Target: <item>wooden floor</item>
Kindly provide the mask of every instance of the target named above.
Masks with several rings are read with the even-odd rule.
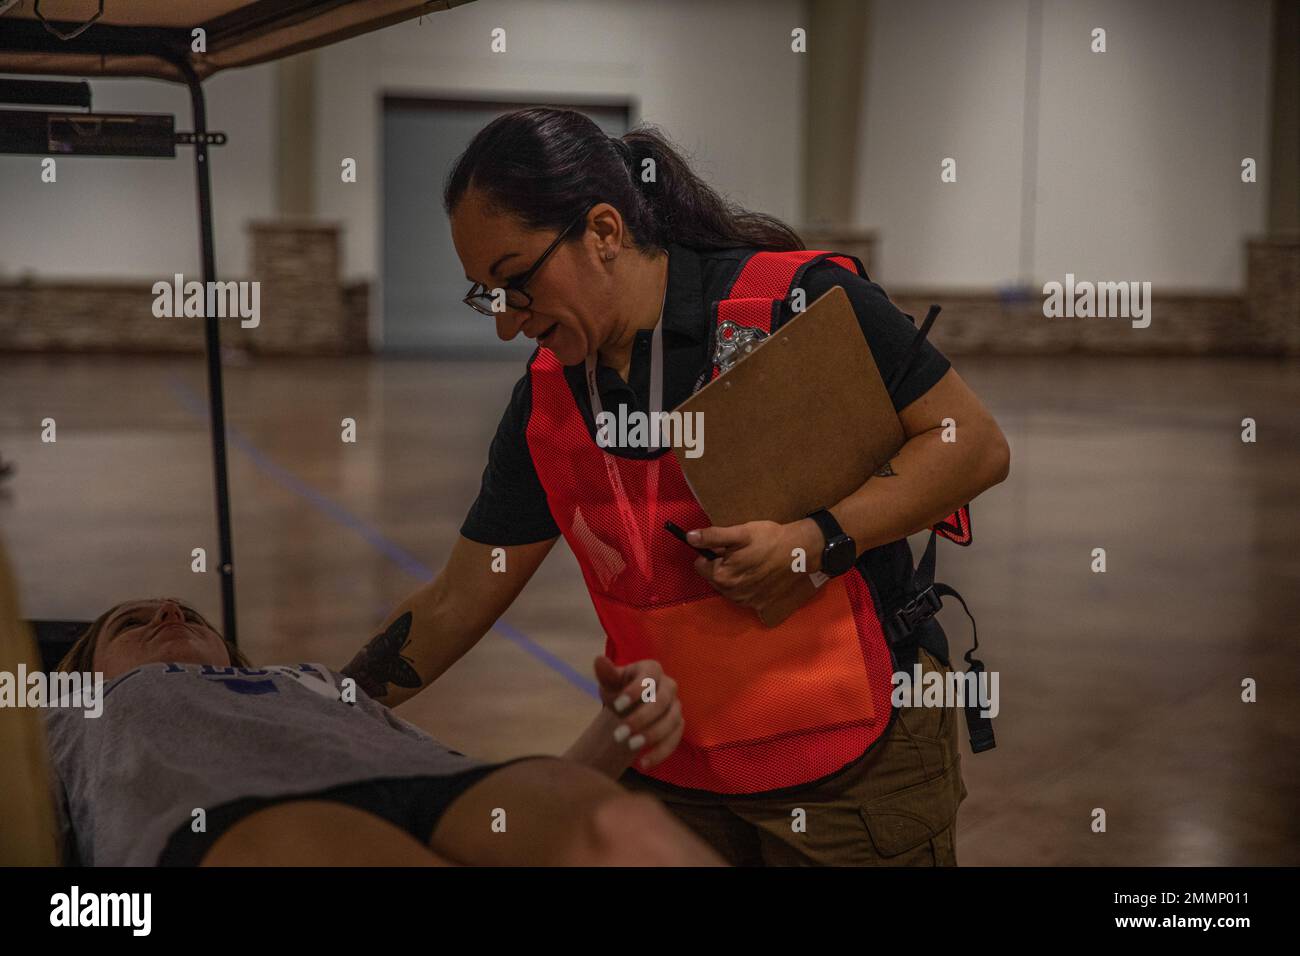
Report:
[[[966,864],[1300,864],[1300,365],[1228,360],[986,359],[960,361],[958,368],[998,416],[1012,446],[1012,478],[974,504],[975,546],[943,548],[940,576],[963,592],[977,617],[985,662],[1002,674],[997,750],[962,759],[970,794],[959,815],[959,859]],[[341,667],[396,601],[439,567],[477,490],[489,441],[520,368],[517,364],[352,360],[280,361],[228,369],[228,398],[241,642],[256,662],[318,661]],[[119,599],[174,593],[219,618],[216,576],[190,572],[191,548],[216,553],[201,364],[195,359],[9,357],[0,355],[0,454],[18,469],[0,491],[0,525],[19,578],[28,617],[91,617]],[[464,752],[494,758],[563,748],[597,708],[566,667],[585,677],[603,642],[573,556],[561,542],[502,623],[438,684],[400,709],[403,715]],[[967,647],[968,629],[959,608],[941,615],[957,654]],[[340,442],[340,419],[358,421],[358,443]],[[1258,443],[1240,441],[1242,418],[1257,419]],[[1108,573],[1091,573],[1092,549],[1106,548]],[[1240,702],[1243,679],[1258,681],[1258,703]],[[57,421],[57,442],[39,440],[44,418]],[[1093,808],[1106,810],[1106,833],[1091,832]]]

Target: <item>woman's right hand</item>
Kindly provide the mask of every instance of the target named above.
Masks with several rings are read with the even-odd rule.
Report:
[[[684,723],[675,680],[665,674],[658,661],[648,659],[619,666],[606,657],[602,656],[595,659],[595,671],[602,701],[617,720],[612,735],[614,744],[627,748],[627,763],[635,761],[636,769],[644,771],[662,763],[674,750],[682,738]]]

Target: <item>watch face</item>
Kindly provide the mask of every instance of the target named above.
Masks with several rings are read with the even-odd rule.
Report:
[[[855,558],[854,541],[847,535],[842,534],[832,539],[827,545],[823,555],[822,572],[833,576],[843,573],[853,566]]]

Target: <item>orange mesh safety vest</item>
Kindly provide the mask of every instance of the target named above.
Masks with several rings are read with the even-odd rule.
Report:
[[[626,459],[600,448],[592,437],[558,360],[550,350],[540,346],[530,364],[532,410],[526,431],[529,451],[555,520],[578,561],[607,639],[606,655],[619,664],[656,658],[677,684],[685,725],[683,739],[671,757],[645,775],[669,785],[721,794],[755,794],[802,785],[828,777],[860,758],[891,724],[892,654],[872,590],[856,568],[823,583],[814,597],[777,627],[764,627],[753,611],[730,602],[694,571],[692,553],[663,529],[667,519],[687,529],[707,527],[711,522],[695,500],[671,451],[650,459]],[[716,323],[730,320],[768,332],[789,292],[809,266],[827,259],[866,277],[858,260],[821,251],[756,252],[743,262],[726,299],[716,304]],[[962,543],[970,541],[970,515],[965,507],[934,530]]]

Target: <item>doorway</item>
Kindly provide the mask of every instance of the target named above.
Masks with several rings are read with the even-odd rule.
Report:
[[[383,292],[382,351],[387,354],[435,356],[441,358],[504,358],[531,354],[533,343],[521,335],[507,344],[497,338],[492,320],[471,310],[461,301],[469,286],[451,241],[449,221],[441,206],[441,187],[452,166],[477,132],[498,115],[534,105],[564,106],[586,113],[607,135],[620,136],[630,127],[630,103],[571,104],[510,102],[386,96],[383,105]]]

